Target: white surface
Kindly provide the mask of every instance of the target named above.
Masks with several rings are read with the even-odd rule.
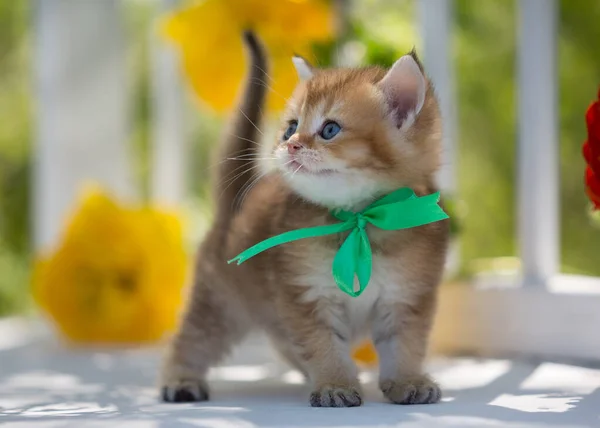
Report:
[[[590,361],[600,365],[600,335],[597,328],[600,324],[600,279],[588,277],[563,275],[553,277],[547,288],[529,287],[519,278],[508,275],[504,277],[490,276],[476,281],[477,286],[460,284],[441,287],[433,344],[436,350],[443,353],[467,353],[487,356],[504,355],[532,355]]]
[[[444,387],[445,401],[439,405],[399,406],[386,403],[375,386],[373,374],[363,374],[366,385],[366,403],[363,407],[346,409],[315,409],[308,407],[308,387],[298,383],[298,376],[277,362],[260,340],[252,341],[243,346],[229,362],[212,374],[212,401],[198,404],[164,404],[159,402],[153,385],[159,353],[155,350],[105,351],[70,351],[52,340],[28,336],[22,326],[0,321],[0,413],[0,426],[9,428],[108,427],[156,428],[161,427],[208,427],[213,428],[248,427],[459,427],[600,427],[600,370],[548,363],[530,364],[501,360],[454,359],[433,361],[431,371]]]
[[[559,265],[559,237],[560,233],[559,214],[559,177],[557,117],[557,97],[558,91],[557,68],[557,20],[558,8],[556,0],[519,0],[518,73],[519,77],[518,90],[519,101],[518,190],[518,213],[520,252],[525,283],[529,286],[544,287],[552,276],[557,273]]]

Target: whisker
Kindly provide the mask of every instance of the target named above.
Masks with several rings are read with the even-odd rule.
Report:
[[[251,182],[245,186],[241,189],[241,194],[239,191],[232,203],[236,211],[241,208],[245,199],[247,195],[253,187],[257,184],[259,180],[267,174],[266,172],[258,173],[258,177],[254,174]]]
[[[225,159],[218,160],[210,164],[203,168],[201,168],[202,171],[209,170],[210,170],[230,160],[229,158],[225,158]],[[242,152],[255,150],[257,149],[251,148],[247,149],[245,149],[235,152],[234,155],[238,153],[242,153]]]
[[[238,178],[244,174],[260,166],[261,165],[252,165],[238,173],[233,177],[226,180],[223,180],[223,184],[225,184],[229,183],[228,187]],[[241,166],[236,169],[239,169],[248,165],[245,164]],[[235,172],[235,170],[231,172]],[[225,190],[228,188],[224,189]]]
[[[259,155],[261,154],[255,149],[253,148],[249,148],[251,149],[246,149],[238,151],[232,154],[232,155],[233,156],[224,158],[219,161],[218,160],[218,164],[222,163],[230,159],[235,159],[239,156],[254,155],[254,154]],[[250,152],[248,153],[243,153],[245,152]]]
[[[252,120],[245,114],[241,108],[237,108],[240,112],[260,134],[264,136],[264,134]],[[239,136],[238,138],[240,138]]]
[[[258,142],[251,139],[250,139],[236,135],[232,133],[229,134],[229,135],[238,139],[252,143],[260,147],[261,147],[261,144]],[[247,119],[250,120],[246,115],[242,112]],[[252,125],[256,127],[256,125],[254,125],[251,121]],[[241,110],[240,111],[241,113]],[[259,131],[260,133],[260,130]],[[261,133],[262,135],[262,132]]]
[[[229,157],[222,159],[214,164],[210,166],[211,168],[222,164],[229,161],[236,160],[250,160],[253,158],[246,158],[246,156],[260,156],[260,153],[256,152],[257,153],[249,153],[238,155],[240,156]],[[241,151],[240,152],[236,152],[236,153],[240,153]]]
[[[228,157],[224,159],[236,159],[244,157],[263,157],[263,154],[264,153],[257,152],[253,152],[255,153],[243,153],[239,155]],[[264,156],[264,157],[268,157],[269,156]],[[268,155],[268,154],[269,153],[265,154]]]
[[[255,64],[254,67],[263,73],[270,81],[274,82],[274,80],[264,69],[259,66]]]
[[[284,96],[277,91],[271,86],[267,83],[257,78],[253,78],[254,83],[264,87],[270,91],[277,95],[282,99],[287,102],[289,101],[289,98],[284,97]]]
[[[241,165],[236,167],[232,172],[237,170],[245,166],[248,166],[248,162],[256,163],[256,161],[270,161],[278,159],[274,157],[262,157],[260,158],[254,158],[234,159],[236,158],[226,159],[225,161],[229,160],[234,161],[241,161],[245,162]]]
[[[269,157],[249,156],[239,156],[241,157],[228,158],[224,160],[227,161],[244,161],[263,160],[273,160],[277,158],[273,157]]]
[[[290,160],[286,162],[281,166],[285,166],[293,162],[293,161],[291,158]],[[277,160],[277,158],[273,157],[275,158],[264,158],[267,160]],[[255,165],[255,167],[260,166],[261,165]],[[249,178],[251,179],[247,181],[251,181],[252,178]],[[249,171],[250,171],[250,169],[246,170]],[[254,168],[254,167],[252,168],[253,170]],[[238,168],[239,170],[239,167]]]
[[[301,165],[293,172],[291,177],[293,178],[293,177],[303,166]]]
[[[314,64],[315,64],[317,68],[322,68],[321,62],[319,60],[318,56],[313,53],[312,56],[312,60]]]
[[[257,152],[258,154],[258,149],[253,147],[248,147],[250,148],[243,149],[233,153],[233,155],[235,155],[239,153],[248,152]]]
[[[259,161],[263,160],[267,161],[272,160],[276,160],[277,158],[273,156],[261,156],[261,153],[255,152],[257,153],[248,153],[242,154],[238,156],[225,158],[215,164],[211,165],[210,168],[217,166],[229,161]],[[225,178],[241,168],[248,165],[245,163],[232,170]],[[235,153],[239,153],[248,150],[256,150],[254,149],[246,149]]]
[[[242,168],[247,167],[249,168],[255,166],[253,165],[249,165],[246,163],[243,164],[238,166],[231,171],[224,177],[222,179],[223,181],[221,182],[225,183],[229,182],[232,178],[227,178],[234,174],[239,170]],[[241,174],[245,173],[243,172],[239,173]],[[235,178],[235,177],[233,178],[234,180]]]
[[[238,198],[238,196],[243,189],[247,186],[247,184],[245,184],[242,188],[242,189],[238,190],[238,191],[232,202],[232,204],[231,206],[233,207],[235,203]],[[231,185],[235,180],[234,180],[223,190],[219,196],[219,198],[220,200],[223,195],[223,194]],[[257,173],[253,173],[251,177],[249,178],[251,179],[256,176]],[[245,171],[243,172],[248,172],[249,170]],[[260,175],[260,171],[258,174]]]

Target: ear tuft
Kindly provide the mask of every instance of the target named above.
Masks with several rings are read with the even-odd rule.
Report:
[[[294,65],[298,75],[301,80],[308,80],[314,76],[313,68],[307,60],[297,54],[292,57],[292,61]]]
[[[421,110],[424,103],[427,84],[419,63],[414,51],[409,54],[403,56],[395,62],[388,72],[378,84],[378,86],[383,93],[388,104],[394,119],[398,128],[411,123]]]
[[[423,73],[424,73],[423,65],[422,64],[419,57],[415,47],[413,45],[413,47],[409,53],[407,54],[410,55],[417,64],[422,74]]]

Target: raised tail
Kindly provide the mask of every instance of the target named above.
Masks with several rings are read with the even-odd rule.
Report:
[[[222,225],[228,224],[238,208],[236,200],[245,189],[253,175],[257,172],[255,166],[255,158],[260,150],[258,142],[261,135],[260,127],[267,89],[267,64],[266,55],[263,47],[253,32],[247,31],[243,34],[250,65],[246,85],[238,110],[234,114],[233,122],[222,146],[221,161],[216,182],[217,211],[216,216],[218,222]]]

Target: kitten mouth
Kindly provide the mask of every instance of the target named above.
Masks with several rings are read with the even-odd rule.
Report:
[[[312,170],[307,168],[306,166],[296,160],[292,160],[288,165],[288,167],[292,172],[292,174],[302,174],[319,176],[323,176],[332,174],[336,172],[335,170],[331,169]]]

